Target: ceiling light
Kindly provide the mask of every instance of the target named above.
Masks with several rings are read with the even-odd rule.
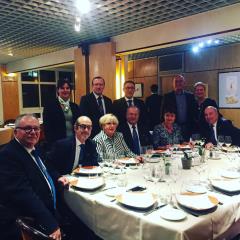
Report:
[[[198,44],[199,48],[203,48],[204,47],[204,43],[202,42],[201,42]]]
[[[13,54],[14,53],[10,52],[6,55],[11,56],[13,56]]]
[[[79,11],[81,14],[85,14],[89,12],[91,7],[90,4],[89,0],[76,0],[76,6]]]
[[[193,53],[198,53],[199,51],[199,47],[197,46],[193,46],[192,49]]]
[[[219,44],[220,41],[217,39],[215,40],[214,41],[215,44]]]
[[[74,28],[76,32],[80,32],[81,26],[81,21],[80,17],[76,17],[76,19],[75,23]]]
[[[212,39],[208,39],[210,40],[207,40],[207,45],[211,45],[212,43]]]

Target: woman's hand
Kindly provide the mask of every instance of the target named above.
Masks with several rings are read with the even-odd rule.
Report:
[[[49,236],[53,239],[57,240],[61,240],[61,232],[59,227],[58,229],[51,234]]]
[[[213,148],[215,146],[210,142],[206,144],[205,147],[205,148],[209,150]]]
[[[69,183],[69,181],[66,177],[62,176],[63,177],[58,178],[58,181],[62,186],[67,187],[68,187]]]
[[[144,160],[141,156],[137,156],[136,159],[141,163],[145,162],[144,161]]]

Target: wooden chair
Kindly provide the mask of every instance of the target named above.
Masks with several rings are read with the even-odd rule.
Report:
[[[1,128],[0,131],[0,146],[7,144],[12,138],[13,136],[13,129],[11,128]]]
[[[29,218],[18,218],[16,221],[17,226],[19,227],[21,231],[22,237],[23,240],[52,240],[52,238],[51,238],[39,230],[35,225],[33,220]]]

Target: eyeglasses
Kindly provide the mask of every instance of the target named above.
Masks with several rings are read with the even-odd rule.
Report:
[[[83,130],[87,129],[90,130],[92,129],[92,126],[91,125],[79,124],[78,127]]]
[[[16,129],[20,129],[25,131],[25,133],[30,134],[34,129],[34,132],[38,132],[36,133],[40,132],[40,127],[16,127]]]

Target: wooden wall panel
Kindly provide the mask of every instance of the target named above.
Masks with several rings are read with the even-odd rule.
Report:
[[[134,78],[134,74],[133,69],[134,61],[128,61],[128,79],[133,79]]]
[[[105,85],[104,94],[112,99],[115,99],[116,93],[115,88],[116,90],[116,63],[115,48],[115,44],[111,42],[107,42],[109,43],[104,43],[94,44],[90,46],[90,52],[89,59],[90,67],[89,65],[90,84],[91,86],[91,81],[93,77],[98,76],[102,76],[105,80]]]
[[[16,79],[13,81],[7,81],[6,77],[4,81],[2,81],[2,88],[3,106],[3,111],[4,121],[5,121],[9,119],[14,119],[20,114],[19,107],[19,98],[18,83]]]

